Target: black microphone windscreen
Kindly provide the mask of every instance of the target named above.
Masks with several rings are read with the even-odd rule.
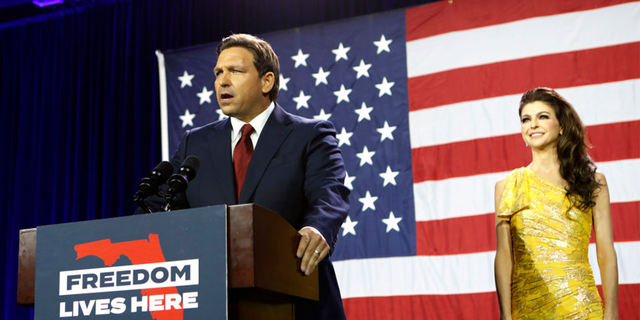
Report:
[[[168,161],[163,161],[154,168],[149,176],[142,179],[139,184],[139,191],[136,195],[142,199],[143,199],[154,194],[158,191],[158,186],[164,183],[173,172],[173,166]]]
[[[195,176],[197,171],[198,171],[200,166],[200,162],[198,158],[194,156],[188,156],[182,164],[181,168],[186,168],[188,180],[192,180]]]
[[[157,165],[157,166],[152,170],[156,172],[161,176],[159,177],[164,177],[165,179],[170,176],[173,172],[173,167],[170,162],[166,161],[163,161]]]

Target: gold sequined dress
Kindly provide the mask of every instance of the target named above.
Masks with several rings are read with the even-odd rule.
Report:
[[[497,217],[510,222],[514,262],[511,289],[512,319],[602,319],[604,311],[600,297],[596,287],[588,257],[588,248],[592,225],[592,210],[582,211],[575,207],[567,211],[571,206],[566,196],[566,191],[539,176],[529,169],[523,167],[515,170],[508,176]]]

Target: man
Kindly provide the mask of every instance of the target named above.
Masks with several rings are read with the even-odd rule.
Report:
[[[187,156],[194,155],[200,159],[201,167],[185,194],[187,207],[198,207],[221,204],[254,203],[280,213],[302,236],[296,253],[301,260],[300,269],[308,275],[315,271],[319,272],[320,302],[301,300],[296,302],[296,319],[345,319],[344,311],[334,271],[328,256],[333,250],[332,244],[349,210],[348,196],[350,191],[344,186],[345,168],[331,122],[307,119],[286,113],[276,102],[279,88],[279,62],[269,43],[250,35],[236,34],[222,40],[217,49],[218,59],[214,70],[217,101],[223,113],[230,117],[187,132],[171,161],[176,169]],[[250,160],[248,167],[241,164]]]

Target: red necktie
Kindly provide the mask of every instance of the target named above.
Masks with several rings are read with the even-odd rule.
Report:
[[[249,164],[253,153],[253,145],[250,136],[254,129],[250,124],[245,124],[241,129],[241,137],[234,149],[233,160],[236,183],[236,193],[238,202],[243,185],[248,169]]]

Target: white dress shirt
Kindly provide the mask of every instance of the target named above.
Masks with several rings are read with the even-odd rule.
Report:
[[[250,135],[254,149],[255,150],[257,144],[261,133],[268,119],[272,113],[275,107],[275,103],[272,101],[268,108],[266,109],[252,120],[248,123],[255,129]],[[236,118],[232,117],[230,119],[232,127],[231,140],[232,159],[233,159],[233,155],[236,144],[239,142],[241,135],[241,129],[246,123]]]

